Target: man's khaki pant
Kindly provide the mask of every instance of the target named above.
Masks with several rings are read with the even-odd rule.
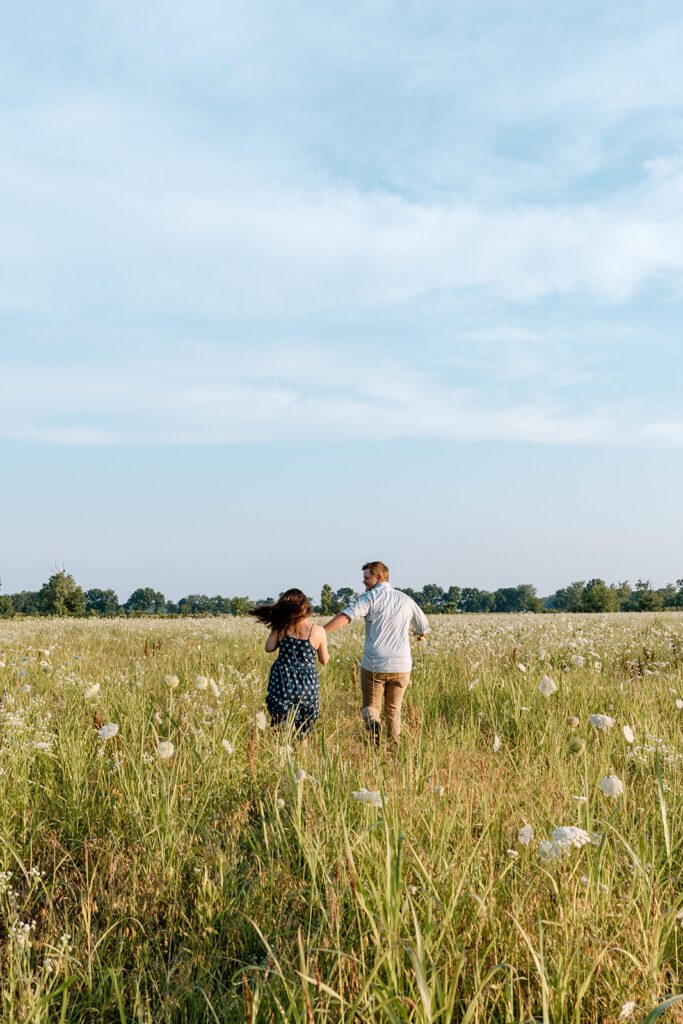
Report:
[[[410,681],[410,672],[399,673],[383,672],[374,672],[361,668],[360,673],[363,706],[362,713],[366,728],[378,739],[381,725],[382,702],[384,702],[384,712],[388,736],[393,742],[398,742],[401,729],[401,707],[405,691]]]

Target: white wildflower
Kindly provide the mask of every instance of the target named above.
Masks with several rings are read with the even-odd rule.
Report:
[[[676,698],[675,703],[676,708],[679,709],[683,709],[683,699],[679,698]]]
[[[101,688],[99,683],[95,683],[89,687],[85,690],[84,695],[86,699],[91,699],[99,694]]]
[[[258,711],[255,717],[256,726],[259,730],[264,731],[267,725],[266,714],[262,711]]]
[[[155,711],[153,717],[154,721],[157,726],[161,726],[163,723],[163,716],[159,711]]]
[[[584,795],[573,795],[572,798],[575,802],[580,803],[582,803],[587,802],[588,798]]]
[[[285,807],[285,801],[283,798],[279,797],[276,802],[278,807],[282,809],[283,808]]]
[[[526,665],[522,663],[518,663],[517,666],[518,670],[523,674],[526,674],[527,670],[527,669]]]
[[[445,792],[445,787],[442,785],[435,785],[433,788],[433,792],[435,796],[440,797],[444,796]]]
[[[623,794],[624,790],[623,784],[618,777],[611,775],[607,775],[600,780],[599,784],[599,788],[604,795],[611,797],[617,797]]]
[[[208,686],[211,693],[214,698],[217,699],[220,697],[220,690],[217,684],[213,678],[208,678]]]
[[[556,843],[546,840],[542,840],[539,845],[539,856],[541,860],[548,861],[559,859],[562,855],[562,850]]]
[[[50,742],[44,741],[36,741],[33,745],[35,749],[42,751],[49,751],[53,748]]]
[[[158,755],[161,760],[164,760],[172,758],[175,752],[174,744],[168,740],[159,740],[157,748]]]
[[[623,1003],[617,1019],[620,1021],[625,1021],[630,1020],[633,1018],[636,1006],[635,1001],[630,1000]]]
[[[119,733],[119,724],[111,722],[105,724],[99,728],[98,733],[99,740],[108,740],[113,738]]]
[[[363,787],[360,790],[352,792],[352,796],[361,803],[371,806],[378,807],[382,807],[382,802],[381,793],[378,791],[370,791]]]
[[[556,829],[551,833],[553,841],[561,848],[563,852],[572,848],[579,848],[591,842],[591,836],[584,830],[575,826],[564,826]]]
[[[500,736],[497,733],[494,737],[492,748],[495,755],[500,751],[502,743]]]
[[[305,780],[306,776],[306,772],[302,769],[298,769],[294,777],[295,782],[298,786]]]
[[[178,687],[180,681],[178,676],[174,674],[168,674],[163,677],[163,682],[166,687],[170,689],[174,689]]]
[[[225,738],[221,739],[221,745],[223,749],[227,755],[232,755],[234,752],[234,746],[230,741]]]
[[[514,849],[510,848],[506,850],[506,855],[512,859],[516,859],[519,855],[519,851],[518,851]]]
[[[624,737],[627,743],[633,744],[635,737],[632,729],[630,725],[627,724],[623,726],[622,731]]]
[[[526,824],[521,827],[518,833],[518,840],[521,845],[525,846],[529,844],[534,837],[534,832],[533,828],[530,824]]]
[[[195,688],[201,691],[206,690],[208,686],[208,679],[205,675],[196,674],[195,677]]]
[[[615,720],[610,716],[602,714],[591,714],[588,719],[588,723],[596,729],[604,731],[612,728],[615,724]]]
[[[554,693],[558,688],[556,682],[551,677],[544,675],[540,680],[538,686],[539,691],[544,697],[548,697]]]
[[[576,667],[584,667],[585,663],[585,658],[580,655],[572,655],[571,660],[572,664]]]

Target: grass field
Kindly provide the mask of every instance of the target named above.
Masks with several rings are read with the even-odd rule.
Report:
[[[266,631],[247,620],[17,621],[0,626],[0,980],[3,1022],[94,1021],[480,1022],[641,1020],[681,988],[683,928],[683,745],[683,615],[435,617],[429,642],[417,648],[399,753],[368,747],[362,735],[355,668],[363,636],[356,626],[331,637],[332,664],[321,671],[321,719],[305,750],[259,724],[270,658],[261,650]],[[366,804],[352,795],[363,788],[381,795]],[[676,1002],[663,1019],[682,1019]]]

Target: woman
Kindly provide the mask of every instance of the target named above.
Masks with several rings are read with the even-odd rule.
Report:
[[[299,589],[290,589],[283,593],[276,603],[255,608],[249,613],[271,628],[264,649],[271,654],[278,650],[278,656],[271,667],[268,684],[266,702],[272,727],[291,721],[298,734],[304,735],[312,728],[319,714],[319,686],[316,659],[323,665],[328,663],[329,655],[325,630],[311,621],[312,608],[305,594]]]

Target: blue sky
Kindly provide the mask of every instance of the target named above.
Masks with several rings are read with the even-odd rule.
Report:
[[[658,585],[683,576],[679,513],[683,500],[683,77],[683,14],[674,3],[296,3],[67,3],[5,7],[0,14],[0,466],[4,491],[1,572],[4,591],[38,587],[55,565],[65,565],[84,586],[113,586],[124,599],[136,585],[154,585],[173,598],[188,592],[272,594],[291,586],[351,585],[367,558],[385,558],[399,583],[418,586],[431,581],[492,587],[530,581],[544,594],[577,577],[650,578]]]

